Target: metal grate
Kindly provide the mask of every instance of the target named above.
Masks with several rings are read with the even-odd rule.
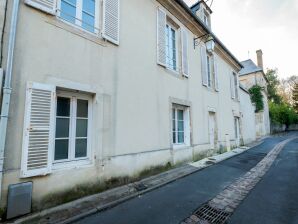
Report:
[[[213,224],[225,224],[231,214],[226,212],[212,207],[208,204],[205,204],[195,212],[195,215],[201,220],[207,221],[208,223]]]
[[[139,184],[135,184],[134,187],[137,191],[142,191],[147,189],[148,187],[142,183],[137,183]]]

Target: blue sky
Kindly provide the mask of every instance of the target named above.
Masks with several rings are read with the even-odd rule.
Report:
[[[259,49],[263,49],[264,59],[264,64],[265,68],[278,68],[280,76],[283,78],[293,75],[298,75],[298,0],[214,0],[212,7],[213,12],[212,17],[212,29],[214,32],[233,53],[239,60],[246,60],[248,57],[256,61],[256,56],[255,51]],[[196,0],[183,0],[190,5],[196,2]]]

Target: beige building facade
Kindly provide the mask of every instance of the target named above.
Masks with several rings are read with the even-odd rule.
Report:
[[[115,0],[93,1],[82,0],[72,1],[48,1],[47,5],[43,5],[41,0],[28,0],[19,2],[12,72],[12,91],[6,137],[1,198],[1,207],[6,208],[9,185],[32,181],[33,187],[32,197],[34,209],[38,210],[49,196],[64,192],[70,192],[75,186],[99,184],[111,178],[131,177],[136,176],[144,170],[170,163],[173,165],[194,160],[200,156],[226,148],[227,144],[235,147],[241,144],[241,115],[240,100],[242,94],[239,87],[238,74],[242,67],[240,63],[211,31],[210,13],[206,21],[202,20],[181,1],[159,0],[139,0],[123,1]],[[2,69],[6,71],[6,66],[9,41],[10,20],[7,19],[4,35]],[[11,17],[14,0],[7,2],[7,18]],[[211,13],[205,3],[198,3],[200,12]],[[254,141],[254,136],[250,136],[245,142]]]

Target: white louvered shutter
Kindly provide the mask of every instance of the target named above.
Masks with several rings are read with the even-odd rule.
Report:
[[[25,3],[33,7],[53,15],[57,13],[56,12],[57,0],[25,0]]]
[[[200,49],[201,51],[201,66],[202,80],[202,84],[205,86],[207,86],[208,79],[207,68],[207,56],[206,49],[204,45],[202,45]]]
[[[230,77],[230,81],[231,95],[232,99],[235,99],[235,87],[233,73],[231,73]]]
[[[113,43],[119,45],[120,39],[120,0],[103,0],[103,30],[102,34],[104,38]]]
[[[189,70],[188,53],[188,34],[186,29],[182,28],[181,30],[182,48],[182,72],[184,76],[188,77],[189,75]]]
[[[214,71],[215,85],[215,90],[218,91],[219,91],[219,84],[218,69],[218,60],[215,54],[214,57]]]
[[[55,91],[55,86],[36,83],[29,83],[27,87],[26,94],[25,116],[24,121],[24,128],[22,156],[21,177],[28,177],[45,175],[51,172],[51,168],[52,158],[54,125]]]
[[[157,63],[163,66],[166,66],[166,14],[162,9],[158,8],[157,13]]]

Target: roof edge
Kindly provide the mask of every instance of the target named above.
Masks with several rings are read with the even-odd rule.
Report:
[[[241,68],[243,68],[243,66],[240,62],[228,49],[219,39],[202,21],[194,14],[189,6],[182,0],[175,0],[178,4],[186,10],[196,21],[204,30],[206,32],[210,34],[214,38],[215,42],[217,42],[228,54],[239,66]]]

